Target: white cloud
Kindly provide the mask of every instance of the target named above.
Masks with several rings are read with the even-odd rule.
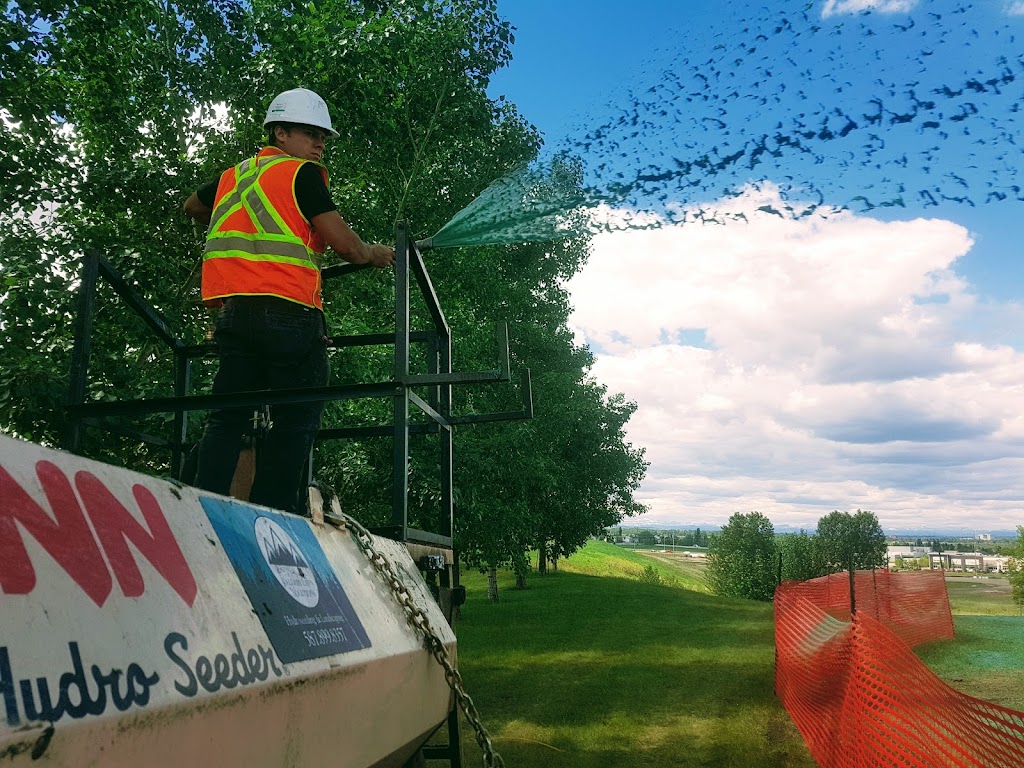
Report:
[[[826,0],[821,15],[826,18],[835,15],[856,13],[869,10],[884,13],[900,13],[909,11],[917,5],[918,0]]]
[[[1008,15],[1024,15],[1024,0],[1015,0],[1007,5],[1006,11]]]
[[[972,246],[971,234],[955,223],[941,220],[886,222],[847,213],[795,221],[755,211],[778,197],[771,187],[741,197],[749,221],[716,226],[689,225],[598,235],[589,264],[570,284],[575,331],[598,353],[594,374],[613,391],[622,391],[640,407],[628,426],[630,440],[646,447],[651,466],[639,497],[651,506],[650,523],[723,523],[731,513],[758,509],[780,524],[810,526],[831,509],[872,509],[889,528],[916,525],[976,528],[1011,528],[1024,521],[1024,354],[991,338],[964,335],[981,308],[992,326],[999,307],[982,306],[953,267]],[[1004,319],[1019,320],[1019,307],[1010,306]]]

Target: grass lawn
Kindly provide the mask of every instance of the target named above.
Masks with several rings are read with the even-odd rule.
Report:
[[[1024,619],[1012,601],[1009,582],[1002,576],[993,576],[987,579],[977,579],[967,576],[948,576],[947,581],[956,634],[956,639],[929,644],[916,649],[919,656],[931,669],[953,687],[969,695],[1024,712]]]
[[[460,667],[467,688],[509,768],[614,768],[618,767],[683,768],[812,768],[815,764],[773,691],[774,647],[772,605],[711,596],[705,592],[694,563],[655,560],[608,544],[594,542],[559,565],[559,572],[543,578],[533,575],[526,590],[515,591],[512,574],[499,574],[500,604],[487,604],[485,576],[469,570],[462,575],[469,592],[458,627]],[[468,726],[462,739],[466,765],[479,765],[480,754]]]
[[[946,582],[953,616],[969,616],[987,615],[994,616],[1020,616],[1020,611],[1012,601],[1012,588],[1006,576],[993,574],[983,578],[977,578],[967,575],[947,575]]]
[[[527,590],[515,590],[511,573],[499,573],[500,604],[487,604],[485,576],[471,570],[462,573],[469,595],[458,627],[460,667],[463,678],[499,753],[510,768],[697,768],[814,768],[815,764],[773,691],[774,657],[773,616],[771,604],[711,596],[704,583],[704,562],[675,553],[637,552],[593,541],[559,566],[559,572],[542,578],[532,573]],[[982,699],[1024,712],[1024,619],[1012,602],[1005,578],[948,577],[947,581],[957,637],[915,649],[927,665],[954,688]],[[465,765],[480,765],[480,753],[469,726],[464,723],[463,750]]]
[[[705,577],[706,563],[699,559],[687,557],[683,552],[670,553],[653,550],[636,551],[592,541],[588,546],[574,554],[567,563],[560,561],[559,566],[564,571],[596,576],[633,577],[649,583],[654,580],[649,569],[658,575],[658,580],[666,586],[676,586],[701,593],[710,594]]]

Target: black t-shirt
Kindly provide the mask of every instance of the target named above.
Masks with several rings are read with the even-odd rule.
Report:
[[[295,194],[299,209],[304,217],[311,222],[313,217],[329,211],[337,210],[324,181],[319,167],[312,163],[304,163],[296,175],[295,184]],[[203,204],[212,209],[216,200],[216,194],[220,179],[204,186],[197,191],[197,197]]]

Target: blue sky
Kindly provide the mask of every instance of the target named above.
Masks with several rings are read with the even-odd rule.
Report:
[[[542,131],[549,147],[580,150],[586,133],[627,112],[647,130],[619,134],[616,149],[583,156],[592,165],[607,161],[634,175],[711,148],[724,157],[763,126],[827,125],[836,132],[852,114],[859,126],[846,143],[808,140],[812,153],[782,154],[778,162],[707,178],[692,199],[672,185],[657,190],[681,208],[698,204],[743,216],[724,225],[666,223],[660,230],[605,233],[596,237],[591,261],[571,284],[576,332],[598,353],[595,376],[638,403],[629,438],[647,448],[651,467],[639,497],[652,508],[644,524],[722,524],[732,513],[759,509],[781,525],[809,526],[831,509],[872,509],[887,528],[938,527],[978,532],[1024,525],[1024,340],[1020,296],[1024,277],[1015,228],[1021,201],[985,202],[990,191],[1019,185],[1016,105],[1024,101],[1024,67],[1015,55],[1024,30],[1021,4],[1007,1],[817,0],[811,3],[662,2],[499,0],[499,12],[517,27],[513,63],[493,78],[490,94],[507,96]],[[802,198],[786,185],[806,183],[814,190],[817,215],[806,218],[765,214]],[[976,204],[919,205],[921,188],[954,197],[959,184]],[[902,184],[904,208],[849,205],[859,193],[880,201]],[[1003,82],[952,96],[938,88],[994,77],[1009,72]],[[868,130],[863,117],[873,97],[884,103],[877,126]],[[933,101],[903,125],[896,116],[910,111],[909,88],[915,98]],[[782,10],[807,6],[780,35]],[[662,108],[689,93],[682,111]]]

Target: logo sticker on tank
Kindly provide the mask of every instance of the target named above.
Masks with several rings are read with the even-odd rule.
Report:
[[[202,497],[201,502],[279,658],[286,663],[354,651],[371,646],[369,638],[309,525],[302,519],[226,499]]]

